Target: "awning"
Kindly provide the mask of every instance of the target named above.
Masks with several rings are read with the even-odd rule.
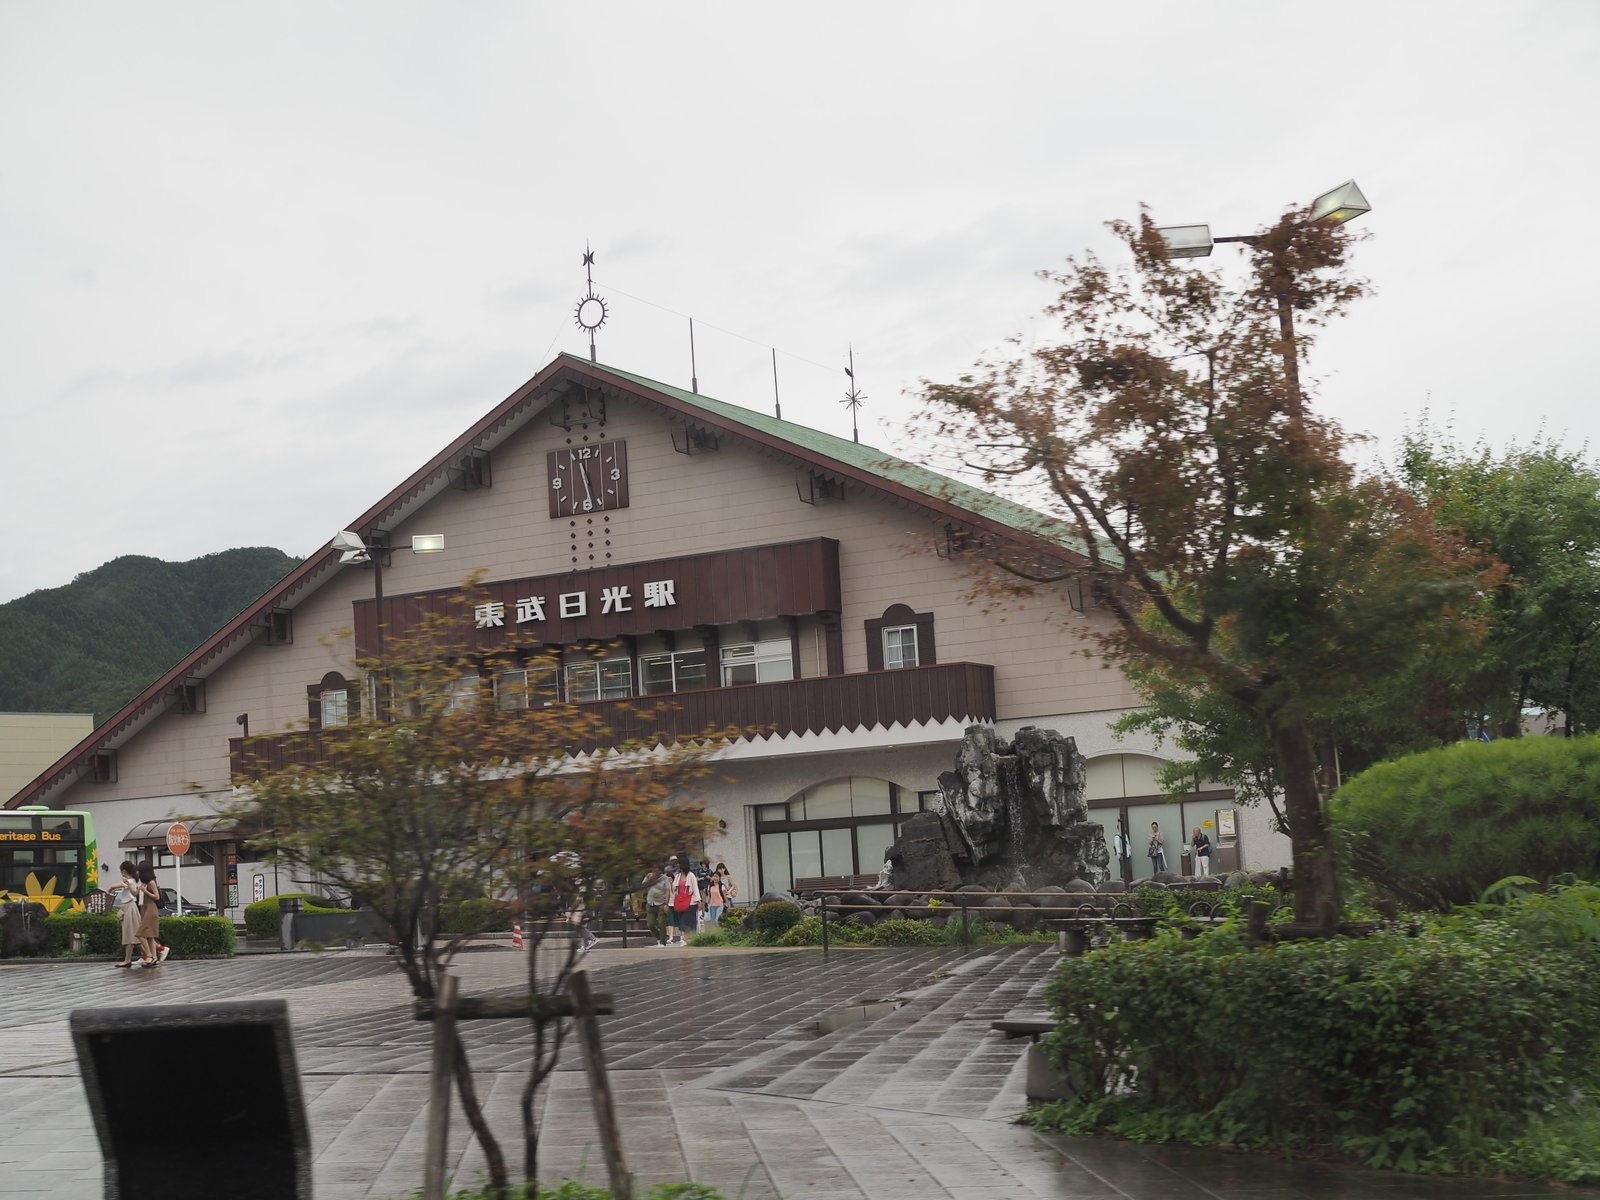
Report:
[[[209,843],[242,840],[237,827],[225,818],[217,815],[182,821],[189,831],[192,843]],[[144,822],[133,827],[118,844],[120,848],[162,847],[166,846],[167,832],[176,821],[169,819]]]

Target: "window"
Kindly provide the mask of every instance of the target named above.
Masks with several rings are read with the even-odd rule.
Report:
[[[704,650],[645,655],[640,658],[640,694],[659,694],[704,688],[706,684],[706,669]]]
[[[481,677],[475,672],[461,675],[449,681],[445,686],[441,697],[442,703],[442,711],[447,714],[466,711],[477,704],[481,697],[483,687]]]
[[[803,791],[786,804],[757,806],[754,811],[758,849],[758,884],[762,890],[791,889],[795,879],[839,875],[875,874],[881,870],[886,850],[895,841],[906,818],[926,806],[926,798],[937,793],[909,793],[883,779],[856,777],[819,783]]]
[[[339,672],[329,672],[317,683],[307,687],[310,728],[314,730],[347,727],[358,712],[359,696],[357,685],[350,682]]]
[[[494,679],[494,689],[497,707],[504,710],[549,706],[557,702],[557,673],[553,665],[512,669],[500,672]]]
[[[568,664],[565,669],[566,699],[570,703],[608,699],[626,698],[632,694],[631,660],[627,658],[613,658]]]
[[[722,686],[790,680],[794,678],[794,667],[791,643],[785,639],[724,647],[721,652]]]
[[[864,621],[868,670],[901,669],[935,665],[938,661],[935,651],[933,613],[916,613],[906,604],[895,604],[888,607],[881,617]]]
[[[349,693],[347,689],[341,688],[336,690],[327,690],[320,694],[321,727],[325,729],[347,726],[349,722]]]
[[[884,666],[887,670],[918,666],[917,643],[917,630],[915,625],[903,625],[884,628],[882,632]]]

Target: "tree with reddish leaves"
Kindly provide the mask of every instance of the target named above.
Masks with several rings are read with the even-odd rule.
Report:
[[[1346,454],[1352,439],[1308,407],[1301,369],[1317,332],[1368,291],[1348,270],[1351,234],[1299,210],[1245,241],[1249,259],[1242,281],[1174,261],[1151,219],[1111,225],[1132,259],[1116,269],[1091,255],[1040,275],[1058,291],[1047,312],[1061,323],[1058,340],[1027,352],[985,362],[955,383],[924,383],[923,397],[933,433],[991,486],[1007,480],[1019,497],[1065,522],[1072,551],[1052,565],[1034,549],[970,537],[962,550],[985,590],[1023,594],[1073,578],[1108,617],[1093,635],[1106,655],[1178,685],[1211,689],[1257,722],[1273,751],[1293,853],[1296,919],[1330,928],[1339,921],[1340,898],[1310,717],[1322,697],[1355,694],[1399,663],[1478,634],[1483,593],[1495,580],[1496,566],[1465,546],[1399,487],[1357,473]]]

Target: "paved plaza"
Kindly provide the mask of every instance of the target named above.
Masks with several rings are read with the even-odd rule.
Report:
[[[602,948],[584,962],[618,1011],[601,1022],[631,1168],[642,1184],[693,1179],[720,1187],[731,1199],[892,1200],[1288,1200],[1296,1196],[1367,1200],[1597,1196],[1537,1185],[1425,1180],[1256,1156],[1043,1135],[1012,1123],[1023,1106],[1024,1044],[990,1032],[991,1019],[1043,1012],[1042,987],[1056,952],[1026,945],[970,951],[920,949],[820,952]],[[408,1196],[421,1181],[429,1027],[411,1020],[405,982],[384,954],[364,951],[170,963],[149,973],[112,970],[107,964],[17,963],[0,964],[0,1076],[7,1116],[0,1138],[0,1195],[85,1200],[101,1196],[100,1158],[70,1042],[66,1017],[71,1008],[280,997],[289,1004],[315,1150],[315,1194],[321,1200]],[[542,1177],[604,1179],[586,1081],[573,1041],[543,1100]],[[482,1097],[511,1161],[518,1161],[518,1103],[530,1034],[521,1022],[493,1021],[465,1025]],[[465,994],[509,993],[525,986],[526,958],[513,950],[463,953],[458,968]],[[152,1064],[152,1076],[176,1109],[204,1107],[209,1063]],[[458,1183],[472,1183],[483,1162],[455,1114],[450,1166]],[[880,1017],[824,1032],[818,1020],[852,1004],[899,1001]]]

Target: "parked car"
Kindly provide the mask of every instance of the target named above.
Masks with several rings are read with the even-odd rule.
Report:
[[[160,916],[178,916],[177,909],[178,895],[175,889],[164,887],[160,889],[162,898],[157,910]],[[183,916],[216,916],[214,907],[185,898],[183,902]]]

